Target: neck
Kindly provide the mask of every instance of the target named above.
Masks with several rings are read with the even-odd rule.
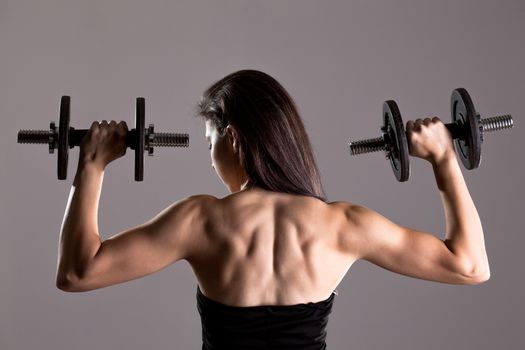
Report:
[[[252,181],[248,178],[241,184],[239,191],[257,189],[263,189],[263,188],[259,186]]]

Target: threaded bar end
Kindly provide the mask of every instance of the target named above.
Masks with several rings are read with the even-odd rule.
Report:
[[[354,156],[355,155],[370,153],[381,151],[385,151],[386,149],[385,141],[383,137],[378,137],[380,138],[375,138],[357,141],[353,142],[349,142],[350,154]]]
[[[481,119],[481,123],[483,127],[483,131],[486,132],[490,132],[497,131],[505,129],[509,129],[513,127],[513,120],[511,115],[501,115],[503,116],[498,116],[494,117]]]
[[[150,146],[163,147],[189,147],[189,134],[171,133],[155,133],[153,140],[150,144]]]
[[[50,141],[50,130],[19,130],[17,138],[17,142],[23,144],[48,144]]]

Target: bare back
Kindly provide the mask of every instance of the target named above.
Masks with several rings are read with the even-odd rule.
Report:
[[[341,213],[334,205],[325,203],[313,197],[301,196],[254,189],[235,193],[222,199],[215,199],[206,214],[209,221],[203,234],[198,237],[199,254],[188,260],[196,275],[201,289],[207,297],[228,305],[243,306],[266,305],[289,305],[308,302],[315,302],[327,299],[340,282],[354,261],[350,255],[342,252],[339,236],[342,218]]]

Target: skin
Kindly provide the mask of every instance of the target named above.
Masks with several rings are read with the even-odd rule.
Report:
[[[325,300],[335,289],[355,261],[363,259],[393,272],[416,278],[452,284],[479,284],[488,280],[490,275],[481,222],[465,183],[454,151],[450,135],[438,117],[409,121],[406,128],[410,154],[428,161],[432,166],[445,212],[446,227],[445,238],[441,239],[430,233],[396,224],[373,210],[353,203],[343,201],[326,203],[311,197],[272,192],[249,184],[247,176],[239,161],[238,132],[230,125],[222,136],[210,122],[206,122],[206,139],[209,144],[212,167],[231,194],[221,199],[208,195],[192,196],[174,203],[146,223],[129,229],[101,242],[97,222],[98,206],[105,167],[111,162],[125,154],[125,134],[128,129],[124,122],[94,122],[82,143],[78,168],[66,209],[60,235],[56,287],[69,292],[87,291],[132,280],[158,271],[180,260],[186,260],[191,265],[201,290],[208,297],[224,304],[239,306],[270,305],[288,305]]]

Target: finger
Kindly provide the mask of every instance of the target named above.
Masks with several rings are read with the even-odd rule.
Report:
[[[423,122],[424,125],[426,126],[430,125],[432,121],[431,120],[430,118],[425,118]]]
[[[120,121],[118,124],[118,126],[124,128],[126,130],[128,130],[127,123],[124,121]]]
[[[117,130],[115,131],[120,132],[120,128],[118,126],[116,121],[115,120],[111,120],[109,124],[109,128],[112,130]]]
[[[126,124],[124,121],[122,121],[118,123],[116,127],[118,131],[119,134],[123,136],[126,136],[128,133],[129,132]]]
[[[416,141],[417,137],[417,134],[410,132],[410,133],[407,138],[407,143],[409,154],[412,155],[413,153],[413,145]]]
[[[409,132],[413,130],[414,126],[414,121],[411,120],[407,122],[406,125],[406,131]]]
[[[413,131],[418,132],[421,130],[421,126],[423,122],[421,118],[420,120],[419,118],[415,120],[413,128]]]
[[[102,122],[100,124],[104,126],[107,125],[108,125],[108,124],[107,120],[102,120]]]
[[[439,118],[435,116],[435,117],[432,118],[432,122],[434,123],[441,122],[440,118]]]

